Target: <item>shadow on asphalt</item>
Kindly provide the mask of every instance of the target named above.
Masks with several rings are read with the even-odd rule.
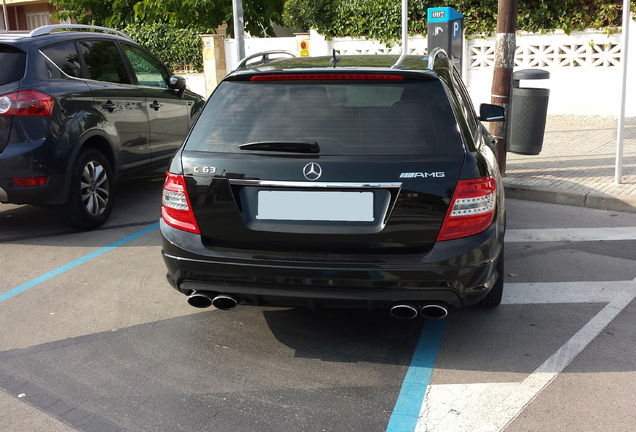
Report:
[[[143,226],[155,223],[160,219],[161,191],[164,179],[163,172],[158,172],[151,175],[126,179],[119,182],[116,187],[115,206],[109,219],[103,226],[93,230],[80,230],[68,227],[64,222],[57,208],[26,205],[0,204],[0,243],[14,243],[41,238],[88,232],[106,231],[126,227]]]

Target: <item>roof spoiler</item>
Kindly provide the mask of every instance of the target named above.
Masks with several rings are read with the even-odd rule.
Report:
[[[286,55],[290,57],[297,57],[294,53],[290,51],[280,50],[270,50],[253,54],[241,60],[237,66],[234,70],[247,69],[247,62],[261,56],[261,61],[254,62],[254,65],[263,65],[275,60],[269,57],[276,54],[281,55]]]

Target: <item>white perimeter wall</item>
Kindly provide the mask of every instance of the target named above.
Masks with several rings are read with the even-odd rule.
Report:
[[[620,35],[607,35],[599,32],[585,31],[568,35],[557,33],[540,35],[526,34],[518,34],[515,61],[515,71],[523,69],[540,69],[550,72],[550,79],[521,81],[521,87],[542,87],[550,89],[550,99],[548,111],[551,114],[576,114],[614,116],[618,115],[622,85],[621,78],[622,73]],[[490,98],[494,59],[494,39],[476,39],[468,42],[464,47],[469,60],[465,72],[468,87],[476,102],[487,102]],[[628,77],[633,76],[636,71],[636,39],[632,36],[636,32],[630,32],[628,67]],[[627,93],[627,116],[636,116],[636,88],[628,79]]]
[[[612,116],[618,115],[621,91],[621,34],[610,35],[593,31],[584,31],[567,35],[563,33],[540,34],[517,34],[517,44],[515,70],[528,69],[540,69],[550,72],[550,79],[521,81],[521,87],[541,87],[551,89],[548,114],[574,114]],[[309,42],[309,56],[331,55],[332,49],[336,49],[340,55],[355,54],[375,55],[380,54],[401,54],[402,50],[398,44],[389,46],[373,41],[342,38],[327,39],[312,31],[309,35],[286,38],[245,38],[245,56],[268,50],[284,50],[299,53],[299,41],[303,38]],[[465,40],[464,47],[462,74],[476,105],[490,100],[494,61],[494,38]],[[636,116],[636,87],[630,78],[636,76],[636,29],[632,20],[633,29],[630,33],[626,114],[631,117]],[[233,70],[237,63],[234,39],[225,39],[226,72]],[[426,39],[422,37],[411,37],[408,46],[409,54],[426,56],[427,48]],[[206,93],[193,78],[188,80],[190,87],[202,94]]]

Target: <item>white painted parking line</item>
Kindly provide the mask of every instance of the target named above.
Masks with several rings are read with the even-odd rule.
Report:
[[[552,229],[528,229],[506,230],[505,243],[520,242],[544,242],[587,241],[609,241],[632,240],[636,239],[636,227],[609,227],[607,228],[574,228]]]
[[[558,282],[536,283],[506,283],[504,290],[504,295],[502,300],[502,304],[543,304],[566,303],[607,303],[611,301],[620,293],[628,290],[633,286],[633,282],[629,281],[597,281],[595,282]]]
[[[486,432],[501,431],[509,424],[577,357],[624,308],[636,298],[636,280],[621,282],[592,282],[551,284],[555,287],[560,287],[559,294],[553,294],[550,298],[551,302],[568,302],[572,297],[564,288],[569,287],[576,293],[576,301],[595,302],[609,299],[609,303],[580,330],[557,351],[523,381],[518,383],[500,383],[433,385],[428,387],[415,431],[450,431],[454,432],[471,431]],[[515,284],[512,288],[513,294],[509,299],[515,298],[514,292],[529,288],[539,288],[539,291],[547,291],[550,284]],[[530,303],[529,297],[521,296],[525,303]],[[540,295],[534,303],[542,301]]]

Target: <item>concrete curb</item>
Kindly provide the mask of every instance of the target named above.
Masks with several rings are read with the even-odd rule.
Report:
[[[597,209],[636,213],[636,198],[632,197],[618,197],[595,193],[583,192],[577,192],[562,190],[549,190],[525,186],[513,185],[505,185],[505,192],[507,198],[542,202]]]

